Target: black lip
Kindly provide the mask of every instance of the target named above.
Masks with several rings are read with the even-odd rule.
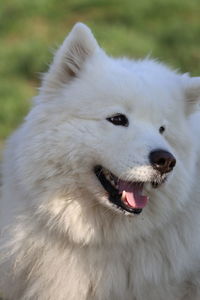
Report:
[[[101,184],[108,193],[108,197],[109,201],[113,204],[119,209],[134,214],[140,214],[142,211],[142,209],[135,209],[128,206],[121,200],[122,194],[119,194],[119,191],[111,185],[111,183],[107,180],[102,171],[103,169],[104,168],[98,165],[94,167],[94,172],[96,175]]]

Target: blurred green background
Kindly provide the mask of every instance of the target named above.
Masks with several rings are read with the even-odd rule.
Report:
[[[62,41],[75,22],[79,21],[84,22],[91,27],[100,44],[111,55],[120,55],[138,58],[151,54],[152,57],[156,57],[183,72],[189,72],[193,75],[200,74],[200,0],[122,0],[40,0],[0,0],[0,142],[1,148],[6,137],[19,125],[30,106],[32,96],[36,95],[39,84],[40,73],[47,71],[48,65],[51,61],[53,52]]]

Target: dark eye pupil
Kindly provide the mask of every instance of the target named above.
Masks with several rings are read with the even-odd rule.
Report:
[[[165,127],[163,126],[162,125],[159,129],[159,131],[161,134],[165,131]]]
[[[118,115],[115,115],[111,117],[107,118],[107,120],[115,125],[120,126],[125,126],[127,127],[129,123],[127,117],[125,115],[121,114],[116,114]]]

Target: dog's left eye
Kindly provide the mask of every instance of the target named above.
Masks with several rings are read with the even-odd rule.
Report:
[[[165,130],[165,126],[161,126],[159,129],[159,132],[162,134]]]
[[[114,115],[110,117],[109,117],[105,119],[117,126],[123,126],[128,127],[129,123],[128,119],[125,115],[121,114],[118,114]]]

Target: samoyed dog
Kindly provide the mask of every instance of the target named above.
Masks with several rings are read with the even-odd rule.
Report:
[[[187,74],[181,75],[158,62],[150,59],[135,61],[123,58],[115,59],[106,55],[87,26],[81,23],[76,24],[56,54],[48,72],[44,77],[42,84],[33,106],[24,123],[9,140],[6,147],[3,170],[3,182],[1,204],[1,261],[0,273],[1,289],[6,299],[17,300],[182,300],[200,300],[200,116],[198,112],[198,102],[200,94],[200,77],[192,78]]]

